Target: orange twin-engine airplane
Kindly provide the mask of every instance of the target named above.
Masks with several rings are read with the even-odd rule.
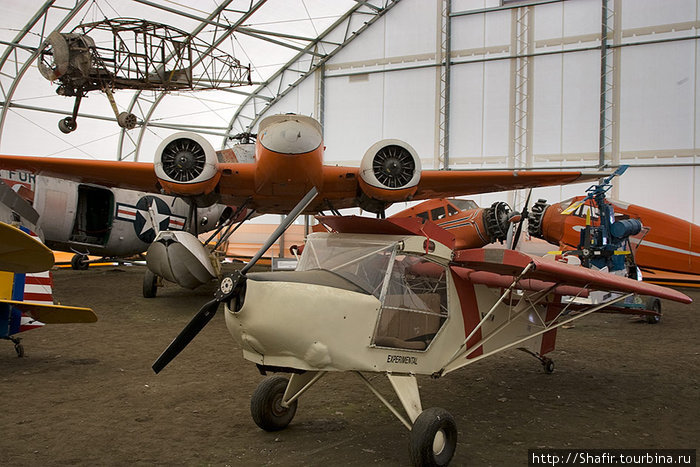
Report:
[[[372,146],[365,154],[359,168],[323,165],[324,148],[321,125],[313,118],[294,114],[268,116],[260,122],[254,153],[254,162],[242,163],[232,148],[218,152],[201,136],[188,133],[177,133],[165,139],[158,148],[154,163],[125,162],[17,156],[0,156],[0,168],[18,169],[89,183],[165,193],[190,198],[201,206],[217,201],[232,206],[245,206],[260,213],[287,213],[314,187],[319,193],[305,208],[304,213],[316,213],[324,210],[357,207],[381,215],[387,206],[395,202],[508,190],[539,186],[561,185],[598,179],[602,174],[573,171],[459,171],[421,170],[421,163],[416,151],[404,142],[397,140],[383,140]]]
[[[664,213],[639,206],[610,199],[605,200],[614,207],[615,220],[634,219],[640,220],[644,228],[639,234],[630,237],[635,261],[642,273],[643,280],[664,285],[700,287],[700,226]],[[599,225],[598,212],[594,199],[586,199],[586,196],[577,196],[549,206],[545,200],[540,200],[533,206],[529,215],[528,228],[531,235],[543,239],[564,249],[575,250],[581,241],[581,232],[586,226],[586,219],[589,215],[592,225]]]

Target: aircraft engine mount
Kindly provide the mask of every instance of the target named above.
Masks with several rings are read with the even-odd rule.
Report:
[[[416,151],[408,143],[395,139],[386,139],[376,143],[367,150],[362,159],[359,173],[360,177],[359,184],[362,191],[360,203],[363,209],[373,212],[380,212],[390,203],[410,200],[417,188],[421,173],[421,163]]]
[[[194,197],[199,205],[208,205],[215,200],[206,196],[213,193],[219,181],[218,158],[212,145],[202,136],[194,133],[178,132],[164,139],[157,148],[154,163],[155,172],[165,192],[169,194],[187,197]]]

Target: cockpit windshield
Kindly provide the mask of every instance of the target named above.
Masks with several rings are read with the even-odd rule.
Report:
[[[397,245],[397,241],[380,241],[367,239],[330,236],[310,236],[307,240],[304,250],[297,267],[297,271],[304,271],[320,269],[332,272],[355,284],[367,292],[379,298],[387,268]]]

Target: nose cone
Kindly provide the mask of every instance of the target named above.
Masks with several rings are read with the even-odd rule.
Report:
[[[317,121],[311,118],[298,115],[276,115],[265,119],[260,123],[259,138],[262,145],[267,149],[274,152],[285,154],[304,154],[315,150],[321,145],[322,141],[321,128]]]

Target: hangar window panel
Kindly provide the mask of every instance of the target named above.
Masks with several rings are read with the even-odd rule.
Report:
[[[373,342],[375,346],[421,351],[426,350],[448,317],[447,288],[447,276],[445,268],[423,257],[408,255],[397,255],[394,261],[382,294],[382,307]]]

